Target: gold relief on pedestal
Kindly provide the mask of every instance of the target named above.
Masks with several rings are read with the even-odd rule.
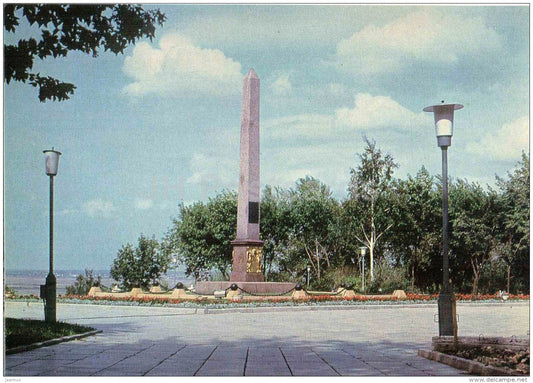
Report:
[[[247,260],[246,271],[248,273],[261,273],[262,261],[262,251],[261,247],[248,247],[246,252],[247,256]]]

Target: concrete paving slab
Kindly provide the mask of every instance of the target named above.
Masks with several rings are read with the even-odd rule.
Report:
[[[209,358],[210,361],[226,361],[245,362],[247,355],[247,347],[217,347]]]
[[[236,362],[214,361],[208,360],[198,371],[195,376],[244,376],[244,368],[245,364],[244,361],[240,362]]]
[[[273,308],[263,312],[227,312],[217,315],[183,315],[183,310],[170,308],[75,305],[58,304],[58,320],[77,319],[73,322],[94,327],[105,332],[92,337],[12,355],[5,356],[4,371],[5,376],[71,376],[111,376],[194,376],[242,376],[246,370],[246,376],[280,376],[289,374],[305,376],[326,376],[338,374],[348,376],[380,376],[385,373],[391,376],[464,376],[463,372],[442,364],[421,358],[416,355],[418,349],[430,347],[431,339],[438,331],[438,324],[433,322],[433,315],[437,310],[437,306],[373,308],[369,310],[338,308],[334,310],[277,310]],[[496,336],[527,336],[529,329],[529,304],[458,305],[460,336],[476,336],[480,333]],[[42,305],[29,305],[6,301],[5,316],[42,318]]]
[[[146,372],[145,376],[193,376],[200,368],[204,364],[204,360],[198,360],[200,359],[192,360],[171,360],[167,359],[160,364],[156,366],[152,369]]]
[[[217,346],[215,345],[188,345],[179,350],[176,354],[169,358],[176,359],[188,359],[186,360],[193,359],[206,360],[215,350]]]
[[[340,374],[328,365],[324,363],[320,364],[314,363],[289,363],[289,367],[294,377],[295,376],[339,376]]]
[[[254,365],[246,365],[245,376],[292,376],[291,370],[289,368],[287,364],[276,362],[276,363],[265,365],[256,364]]]
[[[57,368],[50,371],[46,371],[38,375],[41,376],[90,376],[96,372],[96,370],[91,368],[82,368],[67,366],[63,366]]]

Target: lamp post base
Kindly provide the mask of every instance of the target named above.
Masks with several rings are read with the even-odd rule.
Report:
[[[56,322],[56,297],[57,283],[55,275],[53,273],[49,273],[46,279],[46,289],[45,318],[45,322],[52,323]]]
[[[451,288],[444,288],[440,293],[438,297],[438,307],[439,329],[439,336],[457,336],[457,326],[456,307],[456,303],[455,296]]]

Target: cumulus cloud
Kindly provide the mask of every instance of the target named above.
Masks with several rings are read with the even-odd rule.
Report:
[[[278,76],[278,78],[271,84],[270,89],[271,87],[272,91],[275,96],[282,96],[289,95],[292,91],[292,85],[289,79],[289,75],[287,74],[282,74]]]
[[[228,174],[228,169],[233,169],[232,164],[229,159],[200,153],[193,156],[190,162],[190,166],[192,175],[187,178],[186,183],[203,186],[214,183],[215,184],[226,186],[231,184],[233,174]]]
[[[470,144],[466,149],[471,153],[483,155],[498,160],[516,160],[520,158],[522,151],[528,151],[529,145],[529,116],[524,116],[503,126],[493,134],[487,135],[484,139],[477,143]]]
[[[296,115],[267,120],[263,125],[262,130],[266,137],[270,139],[307,138],[321,138],[331,136],[334,132],[334,119],[332,116],[320,114],[304,114],[300,115]]]
[[[385,128],[410,129],[416,125],[431,122],[431,118],[422,112],[415,113],[402,106],[390,97],[382,96],[375,96],[365,93],[360,93],[355,96],[354,108],[340,108],[335,111],[336,120],[337,124],[359,130],[365,130]]]
[[[444,64],[452,64],[457,62],[463,57],[474,57],[499,50],[503,45],[502,37],[480,17],[465,17],[435,8],[430,9],[426,8],[395,20],[383,26],[369,25],[354,34],[350,38],[340,41],[337,46],[337,63],[347,70],[362,74],[372,74],[397,71],[410,64],[414,61]]]
[[[432,126],[433,122],[432,115],[424,112],[416,113],[404,107],[390,97],[384,96],[375,96],[365,93],[359,93],[355,95],[354,107],[337,108],[333,114],[306,114],[286,116],[265,121],[262,125],[262,133],[267,140],[288,141],[296,139],[317,140],[331,139],[342,140],[346,134],[355,131],[367,131],[381,129],[412,130],[410,129]]]
[[[140,96],[151,93],[170,95],[183,93],[221,96],[240,92],[242,79],[241,64],[226,56],[223,52],[217,49],[206,49],[195,45],[187,38],[178,34],[169,34],[162,37],[158,49],[145,42],[141,42],[135,45],[132,55],[125,58],[123,72],[134,80],[123,89],[125,93],[132,96]]]
[[[152,208],[154,204],[153,200],[149,199],[143,199],[139,198],[135,200],[135,208],[138,210],[148,210]]]
[[[101,200],[103,199],[96,199],[85,202],[83,206],[85,213],[91,217],[96,217],[100,216],[105,217],[109,216],[111,212],[115,211],[116,209],[112,202]]]

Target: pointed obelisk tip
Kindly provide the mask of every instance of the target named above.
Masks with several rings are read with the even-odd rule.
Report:
[[[258,79],[258,77],[256,73],[253,68],[251,68],[248,73],[246,77],[247,78],[253,78]]]

